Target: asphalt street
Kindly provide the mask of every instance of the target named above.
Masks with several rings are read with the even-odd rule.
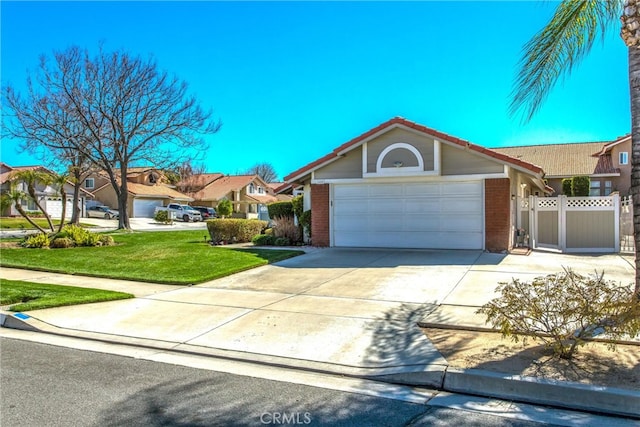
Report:
[[[499,417],[487,412],[474,412],[405,401],[286,382],[287,378],[277,381],[219,372],[89,351],[79,350],[32,342],[1,338],[1,425],[14,426],[229,426],[292,425],[359,426],[540,426],[542,423]]]

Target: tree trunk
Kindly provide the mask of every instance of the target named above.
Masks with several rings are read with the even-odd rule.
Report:
[[[636,273],[635,278],[635,290],[636,294],[640,299],[640,48],[636,47],[629,47],[629,82],[630,92],[632,144],[632,172],[630,192],[633,200],[633,213]]]
[[[23,210],[22,206],[19,202],[15,202],[15,207],[18,212],[22,216],[33,226],[38,229],[41,233],[46,234],[48,233],[45,230],[29,217],[27,213]]]
[[[66,217],[66,207],[67,195],[64,189],[64,184],[60,186],[60,191],[62,202],[62,206],[61,217],[60,222],[58,228],[58,233],[62,232],[61,231],[64,226]]]
[[[27,186],[27,191],[36,206],[43,214],[48,223],[51,232],[55,232],[55,228],[49,214],[42,206],[40,202],[36,193],[35,186],[34,184],[28,183]]]
[[[118,196],[119,224],[119,229],[131,230],[131,228],[127,210],[128,206],[128,199],[127,172],[127,166],[121,166],[120,171],[120,186]]]
[[[80,219],[80,187],[82,182],[81,179],[82,177],[80,172],[74,169],[73,175],[74,179],[73,204],[72,212],[71,223],[75,225],[79,225]]]

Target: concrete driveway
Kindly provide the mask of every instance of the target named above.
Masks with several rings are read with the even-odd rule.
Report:
[[[387,375],[408,372],[440,375],[447,363],[420,330],[416,323],[458,323],[469,326],[484,322],[473,314],[476,308],[493,297],[493,290],[498,282],[517,277],[528,279],[561,270],[563,265],[585,274],[605,268],[609,279],[632,283],[634,272],[630,259],[616,255],[576,256],[533,252],[528,256],[494,254],[477,251],[373,250],[332,248],[313,250],[302,256],[190,287],[179,287],[156,285],[135,285],[136,299],[34,311],[29,313],[32,325],[41,329],[54,328],[56,333],[83,334],[118,341],[130,341],[180,350],[361,375]],[[67,277],[76,286],[98,287],[116,290],[127,290],[129,282],[3,269],[1,277],[64,284]]]

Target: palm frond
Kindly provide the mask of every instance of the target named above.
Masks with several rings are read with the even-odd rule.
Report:
[[[565,0],[560,3],[549,23],[524,46],[523,55],[518,65],[520,69],[516,78],[511,96],[510,114],[514,115],[523,110],[523,121],[528,122],[534,116],[557,82],[560,76],[569,75],[574,67],[588,54],[598,36],[604,37],[608,29],[618,23],[623,8],[621,0]]]

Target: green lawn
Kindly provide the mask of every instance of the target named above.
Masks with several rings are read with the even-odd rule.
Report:
[[[0,217],[0,229],[35,229],[27,220],[22,217]],[[43,218],[33,218],[34,222],[42,227],[46,229],[48,228],[48,222]],[[55,219],[51,221],[55,224],[53,225],[56,226],[61,222]]]
[[[233,249],[212,246],[204,241],[209,238],[206,230],[188,231],[118,233],[112,234],[118,245],[109,247],[81,247],[65,249],[2,249],[0,264],[4,267],[13,267],[74,274],[172,284],[184,284],[199,283],[270,263],[279,261],[304,253],[296,250],[248,249]]]
[[[0,305],[11,305],[8,310],[15,311],[24,311],[79,304],[117,300],[122,299],[133,298],[132,294],[96,289],[35,283],[0,279]]]

